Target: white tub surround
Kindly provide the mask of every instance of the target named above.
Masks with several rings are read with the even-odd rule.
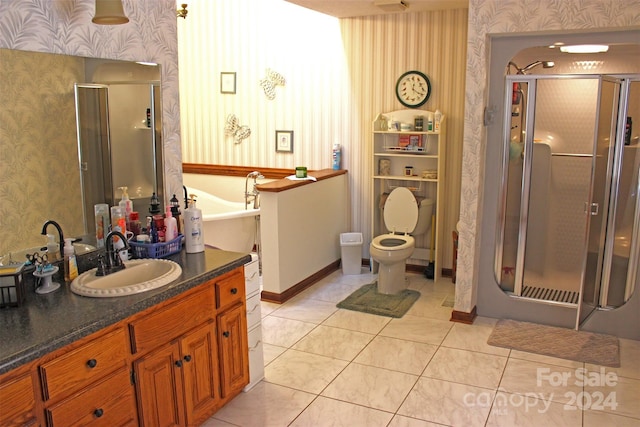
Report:
[[[330,169],[315,171],[309,171],[307,175],[315,177],[317,181],[293,181],[284,179],[257,186],[261,196],[261,218],[262,270],[263,286],[262,299],[279,303],[284,302],[329,273],[339,268],[340,254],[340,234],[349,231],[348,192],[348,182],[345,170],[337,171]]]

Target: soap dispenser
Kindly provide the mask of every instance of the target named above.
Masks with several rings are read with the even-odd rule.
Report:
[[[75,279],[78,275],[77,261],[76,260],[75,249],[73,245],[73,238],[65,238],[64,255],[64,276],[65,282],[69,283]]]
[[[50,263],[55,261],[60,258],[59,244],[55,240],[55,236],[51,234],[46,234],[47,242],[46,246],[47,250],[47,261]]]
[[[128,223],[130,220],[130,215],[133,210],[133,204],[129,197],[128,192],[128,187],[124,186],[118,188],[123,191],[122,192],[122,197],[120,203],[119,201],[119,206],[124,210],[125,214],[125,221]]]

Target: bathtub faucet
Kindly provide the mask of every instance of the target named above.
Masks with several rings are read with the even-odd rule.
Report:
[[[259,171],[254,171],[249,173],[246,177],[245,184],[245,209],[248,209],[249,204],[253,201],[253,209],[259,209],[259,192],[256,187],[257,183],[257,179],[264,179],[264,177]],[[248,183],[251,178],[253,179],[253,187],[250,193],[248,187]]]

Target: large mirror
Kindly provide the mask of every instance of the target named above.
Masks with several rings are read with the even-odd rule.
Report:
[[[154,192],[163,201],[163,177],[160,94],[160,67],[155,65],[5,49],[0,49],[0,185],[0,256],[10,253],[18,254],[25,249],[44,246],[46,239],[41,233],[43,224],[49,219],[59,223],[66,237],[82,238],[81,249],[86,250],[96,246],[93,205],[98,203],[117,204],[121,196],[120,187],[126,186],[135,209],[143,219],[148,214],[150,198]],[[56,228],[50,227],[48,232],[57,236]]]

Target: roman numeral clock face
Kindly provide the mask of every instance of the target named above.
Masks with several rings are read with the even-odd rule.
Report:
[[[425,74],[418,71],[408,71],[399,78],[396,85],[396,95],[401,104],[410,108],[417,108],[423,105],[429,98],[431,90],[431,85],[429,79]]]

